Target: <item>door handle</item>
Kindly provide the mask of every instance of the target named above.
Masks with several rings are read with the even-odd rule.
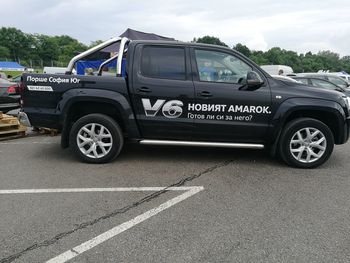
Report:
[[[142,87],[137,89],[138,92],[147,93],[152,92],[152,90],[150,88],[146,87]]]
[[[203,91],[201,92],[197,95],[204,97],[212,97],[213,96],[210,92],[206,91]]]

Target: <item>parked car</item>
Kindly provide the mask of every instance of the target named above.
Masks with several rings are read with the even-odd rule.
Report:
[[[333,74],[342,78],[347,81],[348,84],[350,84],[350,75],[348,74],[346,74],[342,72],[334,72],[330,73]]]
[[[271,75],[273,78],[278,79],[284,81],[292,82],[296,83],[300,83],[299,81],[293,78],[288,76],[278,75]]]
[[[4,72],[0,72],[0,79],[4,79],[7,80],[7,76]]]
[[[278,75],[281,70],[283,71],[283,74],[281,74],[287,76],[291,75],[294,75],[293,69],[289,66],[283,65],[261,65],[261,68],[265,71],[271,75]]]
[[[338,86],[331,82],[324,79],[320,79],[311,77],[294,77],[295,80],[299,81],[304,84],[310,86],[316,87],[324,89],[333,90],[341,92],[347,96],[347,100],[349,101],[350,104],[350,89],[344,89]]]
[[[10,81],[6,80],[0,78],[0,111],[5,112],[15,109],[20,108],[20,95],[18,92],[18,84]]]
[[[331,73],[300,73],[295,76],[302,77],[310,77],[315,78],[329,80],[327,81],[331,82],[341,88],[345,89],[349,87],[349,85],[346,80],[345,80],[342,78]]]
[[[22,75],[21,73],[20,75],[18,75],[14,77],[13,76],[10,80],[11,82],[20,83]]]

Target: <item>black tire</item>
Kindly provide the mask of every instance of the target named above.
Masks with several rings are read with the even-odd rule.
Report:
[[[73,125],[71,129],[69,138],[70,140],[70,146],[71,148],[81,161],[89,163],[106,163],[111,161],[118,156],[123,146],[124,142],[123,134],[120,127],[111,117],[101,114],[89,114],[77,120]],[[85,126],[94,123],[100,125],[102,125],[111,136],[112,140],[111,145],[113,146],[108,147],[108,151],[104,156],[92,158],[85,154],[80,149],[78,145],[78,134],[81,129]],[[100,151],[102,151],[102,148],[98,146]],[[101,153],[102,156],[105,153]],[[89,144],[86,145],[89,147]]]
[[[284,162],[293,167],[302,168],[315,168],[321,165],[327,161],[332,153],[334,146],[334,138],[332,132],[328,126],[322,122],[316,119],[308,118],[299,118],[289,122],[284,128],[281,135],[279,145],[279,153]],[[318,158],[314,156],[315,160],[311,162],[300,161],[293,154],[291,150],[291,141],[292,139],[298,131],[302,131],[307,128],[315,129],[321,132],[318,136],[321,136],[325,138],[325,149],[323,150],[323,154],[317,153],[322,156]],[[303,156],[308,154],[308,150],[302,152]],[[306,145],[299,145],[304,147],[311,143],[308,141]],[[299,143],[295,143],[295,147],[297,147]],[[319,138],[315,138],[312,140],[316,140]],[[318,148],[312,148],[314,149],[318,150]]]

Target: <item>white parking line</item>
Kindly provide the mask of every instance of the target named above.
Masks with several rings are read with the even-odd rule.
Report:
[[[169,191],[185,191],[184,193],[169,200],[154,208],[149,210],[142,214],[137,216],[132,219],[117,226],[71,249],[66,251],[59,255],[47,261],[47,263],[61,263],[66,262],[91,249],[127,230],[158,214],[163,211],[179,203],[205,189],[203,186],[189,186],[187,187],[183,186],[181,187],[141,187],[107,188],[70,188],[48,189],[22,189],[0,190],[0,194],[22,194],[67,193],[102,192],[126,192],[147,191],[151,191],[155,192],[164,190]]]
[[[182,201],[205,189],[201,186],[195,186],[193,187],[188,187],[189,189],[184,193],[176,197],[171,199],[155,208],[152,209],[140,215],[109,230],[63,253],[47,261],[47,263],[61,263],[66,262],[71,259],[85,252],[106,241],[129,229],[146,220],[169,208]],[[173,190],[176,190],[176,187],[173,187]]]
[[[153,192],[165,190],[170,191],[186,191],[191,190],[194,188],[192,187],[120,187],[118,188],[66,188],[44,189],[16,189],[4,190],[0,190],[0,194],[27,194],[50,193],[69,193],[90,192],[127,192],[150,191],[155,191]]]
[[[57,144],[57,142],[41,141],[26,141],[18,142],[14,142],[10,141],[12,142],[0,142],[0,145],[20,145],[37,144]]]

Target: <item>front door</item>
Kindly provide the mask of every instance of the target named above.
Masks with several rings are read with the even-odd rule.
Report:
[[[192,69],[195,74],[194,82],[195,90],[195,102],[188,106],[189,116],[193,118],[195,123],[195,136],[201,140],[214,141],[237,142],[262,142],[265,138],[271,113],[270,109],[271,103],[271,96],[269,87],[265,80],[264,85],[254,90],[247,89],[246,82],[246,77],[248,72],[255,71],[264,81],[264,76],[246,60],[233,52],[227,51],[228,52],[212,49],[203,49],[191,48]]]

